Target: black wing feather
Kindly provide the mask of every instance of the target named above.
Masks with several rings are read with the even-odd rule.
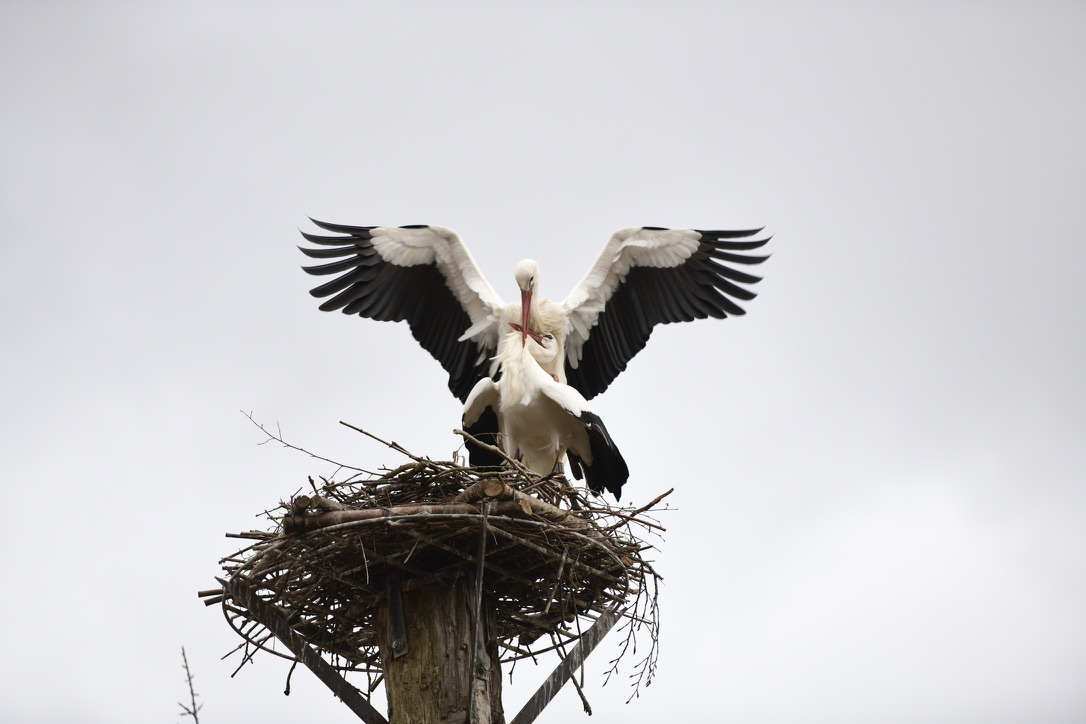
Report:
[[[487,407],[481,414],[478,420],[472,425],[464,425],[465,432],[482,442],[497,448],[500,446],[499,425],[497,414],[493,407]],[[472,441],[467,439],[465,446],[468,452],[469,465],[473,467],[494,468],[501,467],[506,462],[503,456],[490,449],[481,447]]]
[[[318,298],[328,298],[319,306],[322,311],[342,310],[345,314],[355,314],[379,321],[408,321],[413,336],[449,373],[449,390],[463,402],[476,382],[486,375],[489,363],[472,342],[458,342],[458,337],[471,326],[471,319],[456,299],[441,273],[433,264],[399,266],[385,261],[373,246],[371,232],[376,226],[351,226],[312,220],[318,227],[343,236],[327,236],[302,232],[303,238],[321,248],[298,247],[310,258],[337,260],[302,268],[314,276],[341,275],[312,289],[311,294]]]
[[[567,367],[567,382],[590,399],[605,390],[633,357],[644,348],[656,325],[703,319],[742,315],[746,312],[735,300],[746,302],[755,298],[756,293],[742,285],[756,284],[762,278],[734,268],[727,264],[758,265],[769,257],[741,253],[762,248],[770,238],[751,239],[764,229],[760,229],[698,231],[701,235],[698,248],[685,263],[674,267],[635,266],[631,268],[600,314],[581,350],[581,358],[577,368]]]

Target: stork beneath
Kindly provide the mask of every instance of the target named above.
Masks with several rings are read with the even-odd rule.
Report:
[[[768,257],[744,253],[762,247],[769,239],[758,230],[708,231],[637,227],[622,229],[613,235],[583,279],[561,303],[541,297],[539,265],[528,258],[518,264],[514,275],[521,294],[518,302],[504,303],[484,277],[456,232],[441,226],[365,227],[313,222],[336,236],[301,233],[318,248],[299,247],[310,258],[335,260],[303,268],[312,275],[340,275],[310,291],[317,298],[329,298],[319,306],[324,311],[338,310],[381,321],[407,321],[416,340],[440,362],[449,375],[449,390],[463,402],[480,379],[494,376],[504,345],[518,336],[508,333],[510,323],[518,324],[520,345],[523,349],[529,330],[553,337],[553,357],[538,363],[545,371],[589,399],[604,391],[645,345],[655,325],[745,313],[736,300],[749,301],[756,296],[748,287],[762,278],[739,270],[734,265],[757,265]]]
[[[479,381],[469,394],[464,408],[463,423],[465,431],[480,438],[498,428],[502,448],[508,457],[520,459],[529,470],[540,475],[549,475],[566,455],[575,479],[586,479],[589,489],[598,494],[606,489],[619,501],[622,488],[630,475],[627,465],[600,418],[585,398],[569,385],[557,381],[545,368],[557,357],[557,342],[552,334],[539,334],[521,327],[519,331],[507,333],[499,346],[497,381],[489,377]],[[469,462],[475,467],[497,463],[485,450],[469,443]]]

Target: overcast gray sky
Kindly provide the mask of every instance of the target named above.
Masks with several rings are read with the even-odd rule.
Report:
[[[1084,377],[1086,182],[1086,6],[1079,2],[979,3],[498,3],[38,3],[0,3],[0,312],[2,316],[0,465],[8,513],[0,530],[3,575],[0,720],[15,722],[135,722],[179,720],[181,645],[187,646],[207,722],[353,719],[308,672],[296,672],[290,698],[281,695],[288,664],[267,658],[230,679],[235,634],[194,593],[213,586],[219,558],[241,547],[222,534],[262,526],[256,515],[331,467],[261,441],[242,409],[313,451],[367,468],[401,464],[399,456],[337,424],[343,419],[435,459],[451,456],[460,412],[437,365],[402,326],[318,312],[296,244],[309,216],[356,225],[432,223],[457,229],[500,294],[514,299],[513,265],[525,255],[540,260],[545,295],[563,299],[615,229],[631,225],[721,228],[768,224],[773,254],[747,317],[664,327],[597,403],[633,472],[624,493],[640,504],[675,486],[656,565],[664,577],[659,679],[630,705],[624,681],[599,686],[616,642],[605,641],[588,668],[587,691],[600,721],[1051,723],[1086,721],[1086,399]],[[514,713],[551,666],[518,668],[505,708]],[[543,721],[582,721],[573,690],[563,691]]]

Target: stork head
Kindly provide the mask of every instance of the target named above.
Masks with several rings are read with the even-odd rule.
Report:
[[[543,334],[531,333],[532,338],[537,344],[528,346],[534,359],[543,367],[549,364],[554,359],[557,352],[555,341],[555,337],[551,334]]]
[[[547,346],[543,338],[550,338],[553,342],[554,336],[549,334],[543,335],[529,328],[525,328],[521,324],[513,322],[509,322],[509,326],[514,330],[521,333],[523,338],[531,337],[535,342],[541,346]]]
[[[531,305],[537,293],[539,274],[539,265],[534,259],[525,259],[517,264],[515,271],[515,278],[521,293],[521,315],[522,347],[526,342],[528,334]]]

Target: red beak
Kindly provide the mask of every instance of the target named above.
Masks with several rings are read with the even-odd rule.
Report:
[[[538,344],[542,345],[542,335],[530,329],[526,329],[519,324],[514,322],[509,322],[510,327],[517,331],[522,332],[522,341],[524,337],[530,337]]]
[[[530,312],[531,300],[532,294],[530,290],[521,290],[522,306],[521,322],[522,342],[522,347],[525,343],[528,335]]]

